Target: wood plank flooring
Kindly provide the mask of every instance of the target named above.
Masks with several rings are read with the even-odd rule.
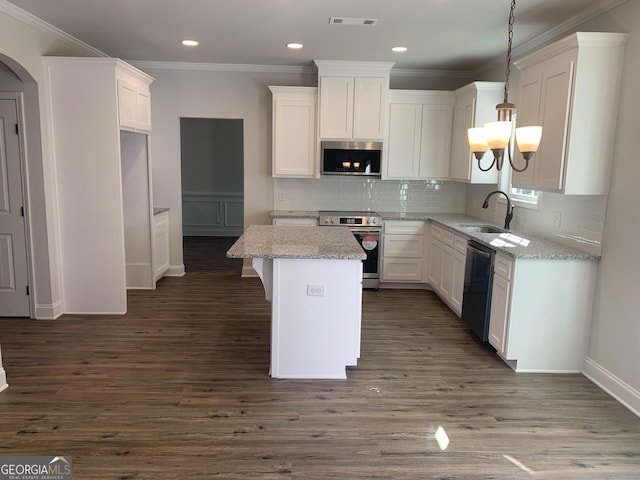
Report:
[[[258,279],[240,278],[241,262],[224,258],[224,252],[234,239],[185,238],[186,277],[161,279],[155,291],[129,291],[129,312],[123,316],[66,316],[54,321],[0,318],[0,344],[10,387],[0,395],[0,455],[72,455],[75,479],[363,479],[640,479],[640,419],[581,375],[514,374],[487,346],[480,343],[433,293],[413,290],[385,290],[364,292],[362,356],[357,367],[349,369],[347,381],[276,380],[268,378],[270,309]],[[441,425],[450,437],[449,447],[441,452],[432,434]]]

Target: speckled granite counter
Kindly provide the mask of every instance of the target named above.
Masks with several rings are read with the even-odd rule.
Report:
[[[506,254],[515,258],[530,259],[584,260],[599,260],[598,256],[556,242],[515,230],[503,233],[481,233],[465,231],[462,227],[466,225],[492,225],[491,223],[479,218],[463,214],[441,213],[382,212],[378,212],[384,220],[415,220],[430,221],[453,230],[457,233],[487,246],[498,252]]]
[[[340,227],[292,226],[251,225],[228,251],[227,256],[233,258],[287,258],[310,259],[331,259],[362,260],[367,257],[350,230]]]
[[[319,211],[289,210],[275,210],[270,213],[271,218],[319,218]]]
[[[597,260],[601,257],[544,238],[515,230],[505,233],[481,233],[465,231],[462,226],[471,224],[490,225],[490,222],[469,215],[449,213],[397,212],[376,212],[385,220],[398,220],[431,221],[453,230],[457,233],[479,242],[492,248],[499,252],[518,258],[528,259],[589,260]],[[271,217],[290,218],[317,218],[319,215],[317,211],[297,211],[277,210],[271,212]]]

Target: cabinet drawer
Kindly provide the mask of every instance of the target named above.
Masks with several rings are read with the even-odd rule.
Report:
[[[454,246],[455,240],[455,236],[453,232],[449,231],[450,230],[443,229],[442,237],[442,241],[444,244],[453,248]]]
[[[382,281],[405,282],[421,282],[422,280],[423,263],[422,259],[396,258],[385,258],[383,259],[382,270]]]
[[[443,229],[440,227],[433,224],[431,224],[431,237],[438,240],[442,241],[443,233]]]
[[[513,267],[513,261],[506,257],[500,255],[496,255],[494,262],[494,271],[496,275],[498,275],[507,280],[511,280]]]
[[[424,221],[386,221],[384,224],[384,232],[387,234],[409,234],[422,235],[424,231]]]
[[[466,238],[455,235],[455,250],[460,253],[466,256],[467,242]]]
[[[424,254],[424,237],[421,235],[385,235],[383,241],[383,255],[386,257],[422,258]]]
[[[272,221],[273,226],[274,225],[302,226],[317,226],[318,222],[316,218],[304,218],[282,217],[274,217]]]

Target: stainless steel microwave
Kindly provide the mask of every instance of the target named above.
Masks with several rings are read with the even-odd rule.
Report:
[[[370,176],[381,177],[381,172],[382,142],[337,141],[321,141],[321,166],[323,175],[351,175]]]

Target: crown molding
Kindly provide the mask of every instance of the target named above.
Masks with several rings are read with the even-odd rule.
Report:
[[[607,0],[591,6],[583,10],[581,13],[522,44],[513,47],[512,52],[512,57],[516,60],[527,55],[544,46],[569,34],[574,33],[579,26],[598,16],[603,14],[630,0]],[[486,62],[482,67],[474,72],[478,74],[504,65],[506,50],[502,55]],[[515,28],[517,29],[517,17]]]
[[[272,65],[242,64],[195,63],[189,62],[144,61],[127,60],[127,62],[136,67],[142,69],[177,70],[205,71],[228,72],[274,73],[279,74],[317,74],[314,66],[294,66]]]
[[[69,34],[22,9],[11,3],[6,0],[0,0],[0,12],[4,13],[23,23],[33,27],[47,34],[87,51],[88,54],[101,57],[106,57],[110,56]]]
[[[454,78],[473,79],[476,77],[475,71],[457,70],[422,69],[394,69],[391,70],[391,76],[396,78],[401,77],[437,78],[446,78],[450,79]]]

